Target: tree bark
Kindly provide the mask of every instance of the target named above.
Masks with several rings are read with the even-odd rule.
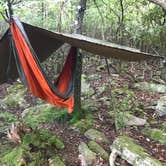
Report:
[[[148,1],[153,3],[159,6],[165,11],[166,11],[166,0],[148,0]]]
[[[75,103],[74,110],[77,111],[75,110],[80,110],[81,108],[81,82],[82,66],[82,54],[79,53],[79,48],[77,51],[77,57],[76,70],[76,74],[74,90],[74,97]],[[82,33],[82,30],[83,20],[86,8],[86,4],[87,0],[80,0],[79,5],[77,9],[78,11],[77,16],[77,20],[75,25],[76,25],[75,29],[75,33],[80,34]]]

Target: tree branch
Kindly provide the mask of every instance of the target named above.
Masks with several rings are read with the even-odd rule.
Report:
[[[166,0],[165,1],[159,0],[148,0],[148,1],[153,3],[159,6],[165,11],[166,11]]]

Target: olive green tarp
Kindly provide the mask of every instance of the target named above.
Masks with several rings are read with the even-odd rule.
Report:
[[[123,60],[128,61],[140,61],[155,58],[153,59],[161,58],[158,56],[154,56],[154,55],[142,52],[136,49],[131,48],[99,40],[81,35],[75,34],[67,34],[51,32],[47,30],[37,27],[24,23],[23,23],[25,31],[30,41],[33,48],[38,56],[39,60],[42,62],[47,59],[50,55],[65,43],[67,43],[71,45],[89,52],[95,54],[109,58],[114,58]],[[18,75],[15,62],[12,57],[10,66],[9,65],[9,60],[11,48],[10,49],[9,38],[9,29],[0,40],[0,83],[3,83],[7,81],[7,73],[6,75],[7,68],[10,67],[10,71],[8,74],[8,78],[14,79],[18,77]],[[11,51],[11,58],[12,56],[13,57],[12,53]]]

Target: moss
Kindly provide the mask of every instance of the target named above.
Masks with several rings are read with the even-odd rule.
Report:
[[[54,159],[51,160],[49,165],[52,166],[65,166],[65,164],[62,160],[57,154]]]
[[[7,89],[8,93],[8,95],[2,100],[0,104],[2,106],[0,107],[6,108],[7,106],[18,107],[26,104],[26,102],[23,97],[25,95],[26,89],[24,88],[23,87],[21,84],[18,84],[11,86]]]
[[[2,158],[2,162],[7,165],[21,166],[24,162],[23,157],[23,149],[20,147],[16,147],[18,148],[15,148],[9,153]]]
[[[11,94],[16,93],[19,91],[25,90],[24,91],[26,90],[23,85],[18,83],[19,84],[16,84],[7,88],[7,92],[10,94],[13,93]]]
[[[14,147],[14,145],[10,143],[7,142],[3,143],[0,145],[0,162],[2,158],[7,154],[11,152]],[[2,138],[1,141],[2,143]]]
[[[103,159],[108,160],[109,159],[109,155],[100,145],[93,141],[89,141],[88,145],[90,150],[91,150],[102,157]]]
[[[22,115],[24,119],[25,124],[26,124],[31,127],[33,128],[37,128],[38,127],[42,124],[45,123],[51,123],[55,121],[59,121],[64,118],[64,117],[68,115],[67,110],[62,110],[48,104],[44,104],[42,105],[30,108],[25,110]]]
[[[63,149],[65,146],[63,142],[55,135],[54,135],[50,132],[47,130],[36,130],[30,134],[26,134],[23,138],[23,144],[27,146],[29,146],[29,144],[34,144],[32,145],[44,148],[49,146],[50,147],[56,147],[58,149]]]
[[[3,134],[1,135],[6,135],[7,130],[11,127],[11,124],[16,122],[17,120],[16,116],[8,112],[3,112],[5,113],[0,113],[0,135]]]
[[[145,82],[139,82],[141,83],[137,83],[133,85],[135,89],[136,88],[141,89],[141,90],[145,90],[153,92],[164,93],[166,92],[166,86],[164,85],[151,83]]]
[[[99,143],[111,144],[110,143],[110,142],[107,138],[104,133],[99,131],[95,129],[91,129],[87,130],[84,134],[88,139],[95,141]]]
[[[149,122],[151,126],[152,125],[157,125],[159,123],[157,121],[153,120]]]
[[[22,143],[18,146],[14,148],[11,146],[12,147],[7,150],[5,148],[5,154],[1,155],[0,154],[1,158],[0,163],[3,163],[0,165],[4,165],[11,166],[9,165],[15,166],[28,165],[32,166],[41,165],[47,165],[48,163],[48,158],[54,158],[55,156],[55,148],[59,149],[63,149],[65,147],[62,141],[55,135],[49,131],[47,130],[34,130],[30,133],[28,133],[22,136]],[[1,145],[0,153],[2,149],[3,151],[5,147],[4,146],[3,150]]]
[[[149,155],[145,153],[145,149],[142,147],[134,143],[136,142],[131,138],[127,136],[122,136],[118,137],[117,143],[113,145],[113,146],[115,145],[117,149],[121,151],[122,149],[120,148],[125,147],[135,153],[138,154],[143,158],[149,157],[147,156]]]
[[[0,113],[0,121],[6,121],[11,123],[16,121],[17,119],[15,115],[8,112],[3,112],[5,113]]]
[[[85,119],[83,119],[79,121],[74,124],[73,125],[74,128],[78,129],[81,134],[82,134],[88,130],[89,129],[93,127],[93,120]]]
[[[166,145],[166,133],[164,131],[157,129],[153,129],[147,128],[143,130],[142,133],[154,140],[157,141],[158,141],[164,145]]]
[[[145,152],[146,150],[142,147],[139,145],[135,143],[135,140],[127,136],[119,136],[113,143],[111,147],[111,149],[116,149],[116,150],[121,157],[126,160],[132,165],[138,166],[141,165],[147,165],[152,166],[150,165],[157,166],[162,166],[163,164],[159,161],[150,156],[149,154]]]
[[[64,149],[65,145],[64,144],[58,137],[54,136],[52,136],[48,141],[49,144],[56,147],[58,149]]]
[[[166,127],[166,122],[162,123],[162,125],[165,129]]]

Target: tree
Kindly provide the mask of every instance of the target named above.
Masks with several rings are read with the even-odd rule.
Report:
[[[153,3],[159,6],[164,10],[166,11],[166,0],[148,0],[148,1]]]
[[[79,53],[79,49],[77,52],[77,56],[76,71],[76,76],[75,80],[74,93],[75,105],[74,109],[77,110],[81,109],[81,82],[82,66],[82,54]],[[76,22],[75,33],[80,34],[82,33],[82,30],[83,20],[85,12],[87,0],[80,0],[78,8],[77,20]]]

